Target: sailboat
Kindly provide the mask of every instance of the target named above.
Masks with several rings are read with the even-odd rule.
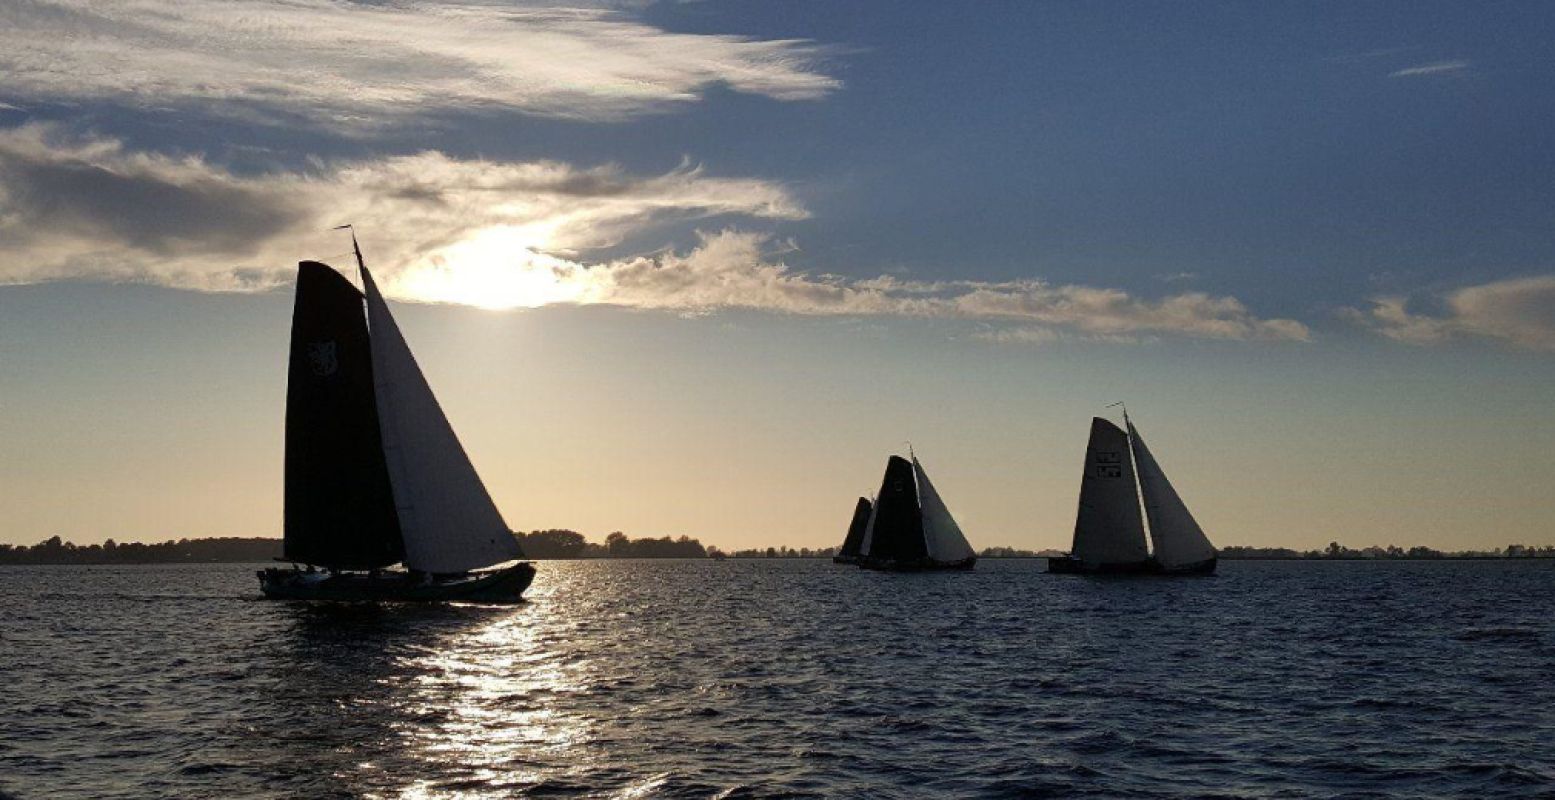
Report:
[[[471,463],[425,379],[364,262],[353,231],[352,244],[364,290],[359,291],[344,275],[324,263],[304,260],[299,267],[291,334],[286,415],[283,561],[293,562],[291,569],[273,568],[257,572],[264,596],[284,599],[518,602],[536,573],[526,561],[488,570],[524,556]]]
[[[861,568],[890,571],[965,570],[974,568],[976,555],[914,454],[909,455],[910,461],[897,455],[889,456],[882,484],[864,530],[857,562]]]
[[[1049,573],[1105,574],[1212,575],[1217,565],[1217,552],[1167,478],[1124,409],[1126,431],[1105,418],[1093,418],[1085,459],[1072,552],[1068,556],[1049,559]]]
[[[873,509],[873,504],[869,498],[859,496],[852,519],[843,543],[839,551],[833,558],[833,562],[839,564],[858,564],[863,537]]]

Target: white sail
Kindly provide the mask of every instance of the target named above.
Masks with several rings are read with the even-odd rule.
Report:
[[[1203,562],[1215,557],[1215,549],[1166,477],[1134,426],[1129,422],[1129,431],[1156,560],[1168,569]]]
[[[879,509],[879,503],[875,501],[872,505],[870,513],[862,539],[858,553],[859,557],[868,557],[871,553],[871,547],[873,542],[876,520]]]
[[[928,555],[931,560],[946,563],[963,561],[976,555],[974,551],[918,461],[914,456],[913,465],[918,485],[918,491]]]
[[[1105,419],[1094,418],[1086,454],[1072,552],[1072,556],[1089,565],[1136,563],[1148,559],[1143,523],[1129,451],[1128,438],[1124,431]]]
[[[463,449],[402,336],[370,274],[362,270],[368,312],[375,391],[389,475],[405,547],[404,563],[408,568],[434,573],[459,573],[519,558],[521,551]]]

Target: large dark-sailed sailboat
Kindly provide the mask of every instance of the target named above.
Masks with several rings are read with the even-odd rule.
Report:
[[[300,262],[291,336],[285,441],[284,560],[308,567],[261,570],[258,575],[265,596],[288,599],[517,602],[534,577],[534,567],[522,561],[494,571],[476,571],[522,558],[522,553],[446,419],[364,263],[353,232],[353,245],[364,291],[326,263]]]
[[[956,570],[972,569],[975,564],[976,555],[915,456],[910,454],[911,461],[894,455],[889,458],[881,487],[864,530],[857,562],[862,568],[891,571]]]
[[[833,563],[844,564],[857,564],[859,560],[864,534],[873,510],[873,504],[869,498],[859,496],[852,519],[843,543],[839,551],[833,558]]]
[[[1093,418],[1081,486],[1073,548],[1069,556],[1049,559],[1049,572],[1088,574],[1202,575],[1214,573],[1218,559],[1216,551],[1159,466],[1124,410],[1126,432],[1104,418]],[[1147,549],[1146,521],[1149,541],[1154,549]]]

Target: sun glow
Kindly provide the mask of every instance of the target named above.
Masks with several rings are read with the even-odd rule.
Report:
[[[541,252],[544,234],[519,226],[499,226],[483,229],[472,236],[438,251],[412,266],[391,282],[391,293],[400,298],[424,302],[464,304],[486,309],[534,308],[557,303],[579,302],[585,299],[587,285],[581,278],[582,266]]]

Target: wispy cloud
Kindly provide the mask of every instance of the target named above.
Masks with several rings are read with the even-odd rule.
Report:
[[[428,111],[509,109],[538,115],[595,120],[613,120],[688,104],[712,84],[782,100],[813,100],[839,88],[841,82],[817,70],[822,50],[811,42],[666,32],[610,8],[473,2],[437,3],[400,0],[371,4],[321,0],[234,0],[218,3],[147,0],[101,3],[90,0],[0,0],[0,100],[103,101],[151,107],[181,106],[241,116],[276,116],[339,128],[365,128]]]
[[[1432,344],[1465,337],[1476,337],[1497,340],[1527,349],[1555,350],[1555,274],[1495,281],[1454,290],[1441,298],[1443,310],[1435,315],[1411,311],[1405,297],[1376,298],[1369,309],[1345,309],[1344,316],[1372,328],[1388,338],[1413,344]]]
[[[1234,298],[1191,292],[1149,300],[1115,289],[1029,280],[928,282],[884,276],[863,280],[798,272],[779,259],[792,245],[770,246],[769,234],[728,229],[705,233],[689,248],[589,263],[587,254],[663,223],[729,215],[771,220],[803,219],[807,211],[783,186],[762,180],[713,177],[689,165],[658,176],[631,176],[611,167],[586,169],[554,162],[517,163],[459,160],[436,152],[320,167],[315,172],[240,176],[199,159],[131,152],[115,140],[62,138],[54,127],[32,125],[0,133],[0,236],[8,243],[0,283],[24,283],[69,278],[141,282],[209,291],[250,291],[285,284],[298,257],[340,252],[341,239],[326,229],[349,220],[370,231],[369,252],[391,297],[507,308],[558,303],[603,304],[690,314],[732,308],[805,315],[880,315],[980,320],[1117,341],[1154,334],[1215,339],[1306,340],[1309,330],[1295,320],[1259,318]],[[1031,339],[1042,334],[1011,332],[1010,340]]]
[[[1470,67],[1470,62],[1462,60],[1452,60],[1414,66],[1397,70],[1389,74],[1389,78],[1400,78],[1438,75],[1460,71]]]

